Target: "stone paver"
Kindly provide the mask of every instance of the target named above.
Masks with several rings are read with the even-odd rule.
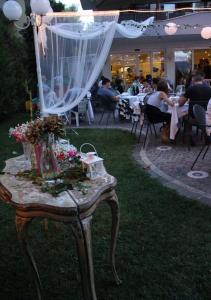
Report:
[[[203,161],[200,157],[193,170],[203,171],[207,172],[209,176],[207,178],[195,179],[188,177],[187,175],[195,158],[201,147],[202,143],[200,136],[194,137],[197,145],[188,150],[187,145],[182,143],[181,136],[178,136],[177,145],[169,144],[170,150],[166,151],[159,150],[156,148],[163,145],[158,138],[155,138],[154,135],[149,134],[149,138],[144,150],[142,147],[142,143],[135,145],[133,156],[152,176],[159,178],[162,183],[167,186],[176,189],[181,194],[193,199],[196,199],[201,202],[206,204],[211,205],[211,148]],[[126,130],[131,130],[131,123],[127,122],[114,122],[113,119],[109,121],[109,126],[107,126],[103,123],[99,126],[97,122],[90,127],[96,128],[118,128]],[[144,139],[145,130],[144,129],[141,141]],[[159,133],[159,127],[157,131]]]

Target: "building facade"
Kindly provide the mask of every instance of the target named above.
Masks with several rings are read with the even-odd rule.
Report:
[[[132,1],[122,1],[120,6],[120,1],[103,1],[97,0],[91,1],[92,9],[99,10],[110,9],[134,9],[141,10],[146,9],[147,13],[128,12],[120,13],[119,21],[132,19],[140,22],[151,16],[155,16],[154,28],[146,30],[143,36],[137,39],[129,39],[123,38],[117,35],[114,40],[111,48],[109,56],[103,70],[103,75],[113,79],[117,78],[121,78],[126,86],[130,84],[136,74],[146,77],[149,73],[154,77],[166,77],[170,79],[174,85],[182,84],[190,71],[196,68],[204,69],[205,64],[211,64],[211,39],[206,40],[201,37],[201,29],[206,26],[211,26],[211,11],[197,12],[189,10],[170,12],[167,11],[182,8],[188,8],[211,7],[211,1]],[[164,27],[168,22],[172,22],[180,26],[175,35],[170,36],[165,33]],[[83,8],[89,8],[84,4],[90,1],[81,1]],[[165,10],[161,13],[153,12],[158,9]],[[211,74],[208,73],[204,76],[211,78]]]

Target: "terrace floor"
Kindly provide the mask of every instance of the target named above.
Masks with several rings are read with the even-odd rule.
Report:
[[[187,145],[182,142],[182,138],[179,134],[178,136],[176,145],[170,143],[165,146],[169,147],[162,147],[164,146],[160,141],[159,136],[156,139],[154,135],[150,134],[148,140],[144,149],[143,150],[142,143],[144,138],[145,130],[144,128],[141,143],[137,143],[137,137],[134,135],[135,146],[133,155],[137,162],[141,164],[144,169],[151,173],[152,177],[157,177],[163,184],[176,190],[181,194],[186,196],[192,199],[196,199],[201,202],[211,206],[211,151],[209,150],[204,159],[200,157],[193,170],[194,172],[194,178],[192,178],[187,175],[190,170],[191,166],[201,147],[202,143],[200,136],[194,136],[194,139],[197,145],[188,150]],[[97,128],[120,128],[126,130],[131,130],[131,123],[126,121],[116,122],[111,118],[108,126],[104,120],[100,126],[97,121],[91,125],[85,125],[83,123],[79,124],[84,127],[90,126]],[[159,126],[157,129],[157,133],[159,133]],[[139,127],[137,130],[137,135],[139,132]],[[98,116],[95,118],[98,120]]]

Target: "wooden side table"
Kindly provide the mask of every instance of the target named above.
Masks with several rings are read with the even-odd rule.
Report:
[[[6,166],[4,170],[4,174],[0,176],[0,197],[5,202],[12,205],[15,209],[16,214],[15,219],[18,238],[25,257],[31,270],[31,273],[35,282],[38,296],[38,299],[42,299],[41,292],[41,284],[36,264],[28,243],[27,232],[30,224],[33,219],[37,217],[48,218],[58,222],[62,222],[70,225],[76,241],[82,281],[84,300],[96,300],[93,264],[92,256],[91,235],[91,224],[92,216],[99,204],[102,202],[108,203],[111,209],[112,219],[111,240],[109,257],[114,277],[117,284],[120,283],[115,266],[115,252],[119,223],[119,206],[117,197],[114,189],[116,184],[116,179],[112,176],[107,174],[103,177],[88,183],[87,193],[85,195],[80,191],[74,190],[60,193],[58,197],[53,197],[49,194],[40,192],[39,187],[24,179],[16,176],[17,172],[26,168],[26,163],[22,156],[6,160]]]

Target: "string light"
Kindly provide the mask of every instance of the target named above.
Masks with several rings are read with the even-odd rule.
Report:
[[[201,37],[205,39],[210,39],[211,37],[211,27],[204,27],[201,31]]]
[[[170,35],[174,35],[177,32],[178,28],[185,29],[191,29],[189,28],[198,29],[196,28],[202,29],[201,32],[201,37],[205,39],[207,39],[211,38],[211,31],[210,33],[211,28],[210,25],[191,24],[180,24],[178,25],[174,23],[168,23],[166,24],[157,24],[145,25],[141,25],[142,30],[148,28],[163,28],[166,34]],[[116,15],[124,13],[170,13],[187,11],[198,12],[211,12],[211,7],[205,8],[194,8],[186,7],[184,8],[173,9],[167,10],[150,10],[144,9],[140,10],[130,9],[125,10],[97,11],[93,11],[91,15],[95,16]],[[57,17],[68,16],[72,17],[81,16],[86,16],[89,14],[90,17],[90,12],[88,13],[85,11],[82,11],[78,12],[62,12],[48,13],[48,17]],[[139,28],[138,23],[137,22],[137,26],[133,25]]]
[[[164,29],[166,33],[167,34],[169,35],[173,35],[177,32],[177,28],[178,29],[176,24],[174,23],[167,23],[164,28]]]

